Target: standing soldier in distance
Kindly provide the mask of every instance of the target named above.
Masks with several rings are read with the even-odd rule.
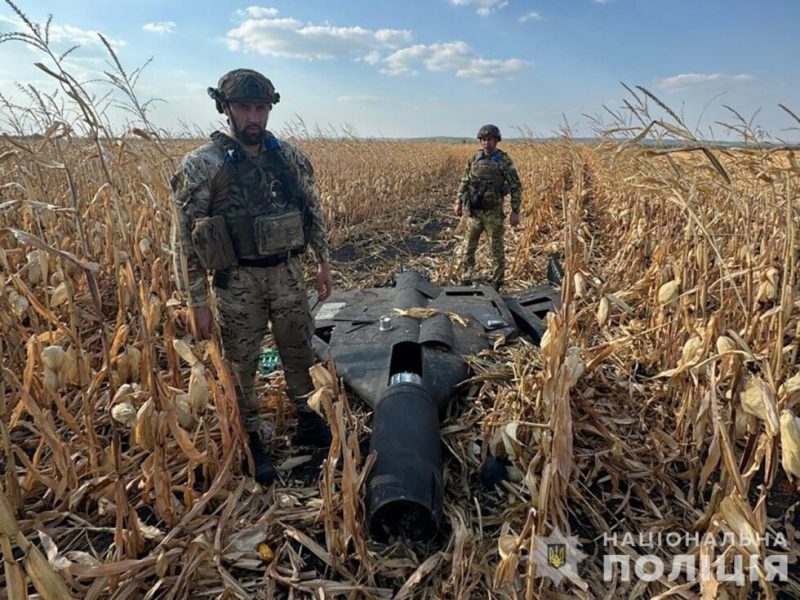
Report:
[[[294,444],[324,447],[330,443],[330,432],[325,421],[308,407],[305,397],[314,389],[308,370],[314,362],[311,340],[313,328],[299,254],[310,244],[318,261],[316,288],[322,301],[330,295],[332,287],[327,236],[310,161],[295,147],[274,137],[266,128],[269,113],[280,98],[269,79],[254,70],[238,69],[223,75],[216,88],[207,89],[219,112],[227,116],[229,131],[213,133],[210,141],[186,155],[171,182],[176,211],[173,241],[177,282],[188,302],[195,335],[200,340],[211,336],[212,314],[208,304],[207,273],[213,272],[212,285],[217,307],[216,319],[221,335],[224,354],[235,379],[238,405],[255,465],[254,478],[263,485],[274,481],[277,473],[265,450],[266,429],[259,415],[259,402],[252,388],[262,341],[269,324],[283,364],[288,394],[300,414]]]
[[[461,216],[465,206],[469,219],[465,243],[462,285],[472,285],[475,266],[475,254],[482,231],[487,231],[491,239],[491,250],[494,262],[492,285],[499,290],[504,284],[505,271],[503,199],[506,195],[511,194],[511,212],[509,220],[512,227],[516,227],[520,220],[519,214],[521,201],[522,187],[518,174],[509,155],[496,147],[501,140],[501,133],[497,126],[489,124],[481,127],[477,135],[482,149],[469,160],[462,175],[454,210],[455,216]]]

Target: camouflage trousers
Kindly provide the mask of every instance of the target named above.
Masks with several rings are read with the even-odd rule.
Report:
[[[491,243],[491,250],[494,266],[492,277],[492,283],[498,287],[504,283],[505,267],[504,241],[504,216],[502,210],[474,210],[468,219],[465,243],[463,265],[463,279],[472,281],[474,275],[475,265],[475,256],[481,235],[485,230],[489,236]]]
[[[217,312],[216,318],[221,332],[224,354],[236,383],[237,398],[244,427],[248,431],[260,431],[260,403],[253,390],[254,380],[263,337],[270,326],[282,363],[289,397],[300,411],[310,411],[304,397],[314,389],[308,370],[315,362],[311,342],[313,323],[308,304],[306,288],[299,259],[291,257],[286,263],[273,267],[250,267],[236,266],[215,275],[212,287],[216,296]]]

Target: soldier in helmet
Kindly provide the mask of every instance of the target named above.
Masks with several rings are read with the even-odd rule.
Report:
[[[266,128],[269,113],[280,98],[269,79],[254,70],[238,69],[223,75],[216,88],[207,89],[219,112],[227,116],[229,131],[212,133],[210,141],[186,155],[171,182],[176,211],[173,244],[178,285],[188,301],[194,332],[199,339],[211,337],[212,315],[208,302],[208,272],[212,273],[211,289],[216,299],[216,321],[221,335],[224,354],[236,382],[237,400],[255,466],[254,479],[265,485],[274,480],[276,472],[265,450],[266,426],[262,423],[253,384],[261,343],[269,325],[281,358],[289,397],[295,403],[299,416],[294,444],[323,447],[330,445],[330,431],[324,420],[307,406],[306,397],[314,389],[308,370],[314,361],[311,343],[313,327],[299,255],[310,245],[318,262],[316,286],[321,301],[329,296],[332,286],[327,236],[311,164],[302,152],[287,142],[278,140]]]
[[[497,126],[489,124],[480,127],[477,136],[482,148],[467,163],[461,178],[454,211],[460,217],[466,207],[469,219],[465,242],[462,284],[471,286],[475,267],[475,255],[481,234],[486,230],[491,240],[491,250],[494,262],[492,283],[497,290],[504,284],[505,269],[503,200],[505,196],[511,194],[510,224],[514,227],[518,225],[522,190],[520,179],[511,159],[506,153],[498,149],[497,145],[501,140],[501,133]]]

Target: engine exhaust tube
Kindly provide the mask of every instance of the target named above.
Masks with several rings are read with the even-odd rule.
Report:
[[[385,390],[375,408],[370,451],[376,451],[377,455],[367,486],[367,513],[370,532],[373,539],[384,541],[392,535],[418,541],[432,538],[438,531],[443,509],[443,475],[440,427],[437,407],[429,393],[421,384],[421,378],[411,373],[394,375],[392,384]]]

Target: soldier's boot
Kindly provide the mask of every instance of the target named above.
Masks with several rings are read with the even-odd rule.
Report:
[[[314,411],[298,411],[298,423],[296,432],[292,439],[293,446],[307,446],[319,448],[326,448],[330,446],[332,439],[332,435],[327,422]]]
[[[249,432],[249,448],[252,455],[254,467],[254,472],[250,472],[250,464],[246,457],[244,463],[245,471],[255,479],[260,484],[266,486],[274,482],[277,477],[277,472],[272,461],[267,454],[263,443],[261,437],[258,432]]]
[[[460,283],[463,286],[472,286],[474,281],[475,261],[475,253],[473,250],[470,254],[468,251],[464,258]]]

